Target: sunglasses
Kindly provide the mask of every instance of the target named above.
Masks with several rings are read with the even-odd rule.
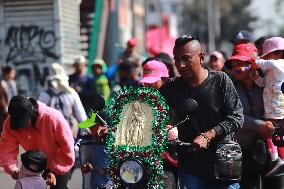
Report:
[[[241,74],[242,72],[251,70],[251,68],[249,67],[239,67],[236,69],[232,70],[233,72],[237,74]]]

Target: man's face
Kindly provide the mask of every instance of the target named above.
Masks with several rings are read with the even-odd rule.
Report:
[[[195,76],[200,70],[202,68],[201,65],[202,59],[203,61],[204,54],[200,52],[200,48],[196,47],[193,46],[197,44],[198,43],[188,43],[184,45],[175,49],[174,54],[175,65],[176,65],[178,71],[182,77],[187,78],[191,78]]]
[[[97,76],[101,75],[102,73],[102,67],[100,66],[93,66],[93,74]]]
[[[127,47],[126,51],[130,54],[132,54],[134,52],[135,48],[136,47],[131,46],[127,46]]]
[[[85,64],[81,63],[76,63],[74,64],[75,72],[78,73],[84,73],[85,69],[86,69]]]

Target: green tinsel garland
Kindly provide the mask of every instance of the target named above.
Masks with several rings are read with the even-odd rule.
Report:
[[[114,95],[109,102],[107,108],[107,114],[110,119],[109,130],[106,140],[108,159],[113,182],[116,188],[121,184],[119,176],[117,175],[119,166],[122,160],[133,158],[138,160],[143,163],[144,167],[147,172],[143,174],[147,176],[147,185],[148,189],[160,189],[164,188],[163,182],[163,178],[162,153],[165,151],[167,135],[166,132],[166,126],[169,122],[168,110],[169,110],[168,106],[165,101],[164,97],[155,89],[147,87],[124,87]],[[149,104],[152,109],[153,109],[154,119],[152,122],[152,144],[149,146],[137,147],[139,146],[130,146],[124,145],[114,146],[115,140],[115,133],[117,128],[117,124],[121,121],[119,118],[123,108],[126,104],[136,100]]]

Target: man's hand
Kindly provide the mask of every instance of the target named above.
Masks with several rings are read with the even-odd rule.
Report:
[[[93,167],[91,163],[87,163],[85,164],[81,167],[81,171],[84,175],[85,174],[92,171],[93,169]]]
[[[103,137],[104,136],[108,133],[108,129],[107,126],[103,125],[99,125],[97,124],[91,127],[90,128],[92,134],[97,140],[101,140]]]
[[[198,135],[194,140],[193,142],[195,145],[197,149],[207,149],[207,148],[209,144],[209,143],[206,139],[206,138],[201,135]]]
[[[264,121],[263,123],[258,130],[257,133],[261,138],[265,139],[272,136],[273,132],[274,132],[275,128],[272,122],[270,121]]]
[[[215,138],[217,135],[216,131],[213,129],[207,131],[203,133],[202,133],[195,138],[193,142],[198,148],[203,149],[207,149],[207,148],[209,145],[211,140]]]
[[[46,184],[50,186],[56,186],[56,178],[55,174],[51,173],[48,173],[47,176],[46,180]]]
[[[13,171],[11,174],[11,177],[15,180],[17,180],[19,175],[19,170],[15,170],[17,171]]]

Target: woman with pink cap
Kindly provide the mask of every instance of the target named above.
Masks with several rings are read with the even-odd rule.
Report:
[[[152,87],[158,90],[161,86],[165,84],[169,78],[169,72],[165,64],[158,58],[154,57],[149,57],[151,58],[148,58],[142,63],[143,67],[143,71],[142,78],[139,83],[143,85],[144,86]],[[177,161],[171,154],[175,152],[171,149],[167,149],[169,150],[164,153],[164,171],[167,178],[164,182],[165,182],[165,188],[168,189],[176,189],[177,187]],[[168,137],[171,141],[171,139],[176,139],[178,136],[178,132],[176,128],[172,128],[168,133]],[[171,126],[167,124],[167,129],[171,128]]]
[[[139,83],[145,86],[154,87],[152,88],[158,89],[168,80],[169,76],[169,74],[167,68],[163,62],[162,62],[157,58],[152,58],[152,57],[145,60],[142,65],[143,65],[143,71],[142,78]]]

